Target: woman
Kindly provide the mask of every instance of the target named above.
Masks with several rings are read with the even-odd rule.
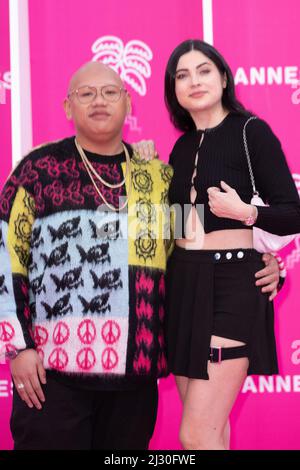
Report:
[[[244,380],[247,374],[277,374],[278,370],[273,321],[273,304],[253,282],[254,274],[263,267],[261,255],[253,249],[252,225],[280,235],[300,232],[300,212],[299,197],[279,142],[267,124],[259,118],[248,123],[247,130],[248,144],[257,187],[264,200],[268,201],[271,207],[258,207],[251,205],[252,190],[243,141],[243,127],[251,115],[236,99],[232,72],[222,56],[210,45],[198,40],[187,40],[175,48],[168,62],[165,77],[165,100],[173,125],[185,133],[177,141],[171,153],[170,160],[174,173],[169,192],[170,203],[180,207],[175,219],[182,222],[182,236],[178,238],[168,266],[167,300],[168,320],[167,326],[168,358],[170,370],[174,375],[183,404],[183,413],[179,437],[185,449],[228,449],[228,417]]]

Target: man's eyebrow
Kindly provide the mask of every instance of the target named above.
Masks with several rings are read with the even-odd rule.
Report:
[[[196,70],[197,69],[203,66],[204,65],[210,65],[210,63],[206,62],[204,62],[196,66]],[[183,68],[181,69],[176,70],[175,74],[176,73],[184,71],[186,71],[190,70],[186,68]]]
[[[104,86],[113,86],[122,87],[122,84],[121,84],[114,82],[106,82],[101,85],[98,85],[91,82],[81,82],[83,83],[78,83],[80,84],[76,86],[76,89],[87,86],[88,87],[98,87],[100,88]]]

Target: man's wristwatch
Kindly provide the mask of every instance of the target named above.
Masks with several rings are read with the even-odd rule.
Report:
[[[250,226],[254,225],[257,219],[258,213],[257,208],[256,206],[252,206],[252,212],[250,216],[246,218],[243,222],[244,225],[249,226]]]
[[[12,349],[8,351],[6,351],[5,356],[6,359],[8,360],[12,360],[16,358],[20,352],[24,351],[24,349],[19,349],[21,350],[16,349]]]

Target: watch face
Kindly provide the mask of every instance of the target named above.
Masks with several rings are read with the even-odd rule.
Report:
[[[18,353],[18,351],[16,350],[10,350],[12,351],[7,351],[5,354],[5,356],[6,358],[12,360],[10,359],[15,359],[17,357]]]

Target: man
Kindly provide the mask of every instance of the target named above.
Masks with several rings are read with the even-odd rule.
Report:
[[[171,168],[158,160],[142,161],[133,154],[131,147],[122,143],[122,132],[126,115],[131,110],[130,98],[119,76],[111,69],[99,63],[87,63],[72,76],[65,104],[66,117],[74,121],[76,136],[35,149],[21,161],[8,180],[0,198],[0,342],[11,360],[10,365],[14,386],[11,426],[15,449],[147,449],[155,424],[157,409],[157,378],[167,375],[163,324],[164,318],[165,274],[167,255],[172,243],[159,228],[168,226],[167,212],[163,210],[172,173]]]

